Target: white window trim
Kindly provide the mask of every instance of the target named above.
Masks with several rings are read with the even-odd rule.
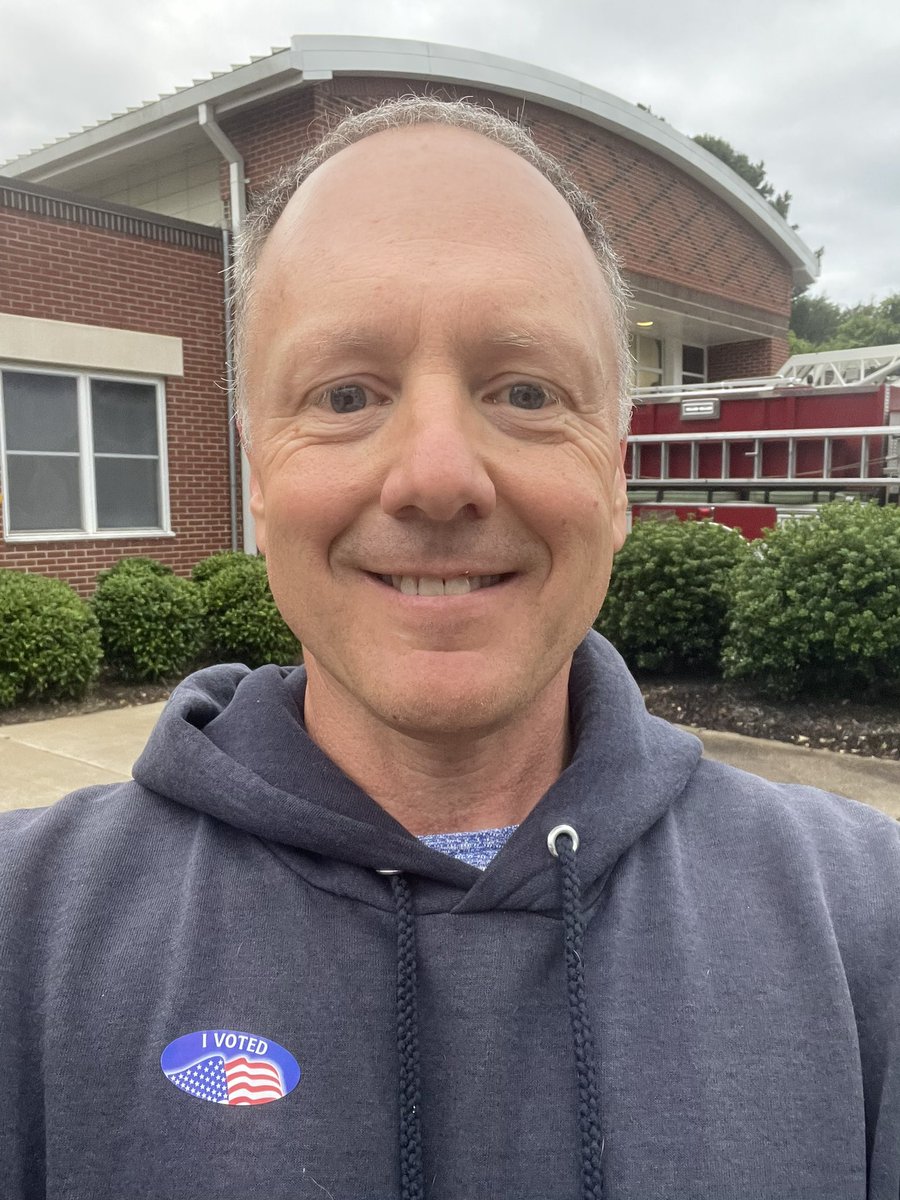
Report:
[[[681,384],[686,383],[684,375],[690,375],[691,377],[688,383],[704,383],[708,382],[708,346],[698,346],[694,343],[688,343],[693,348],[701,349],[703,354],[703,371],[702,376],[694,372],[688,372],[684,370],[683,357],[684,342],[681,345],[681,370],[679,374],[679,380]]]
[[[157,539],[174,537],[171,525],[167,447],[166,402],[164,380],[154,377],[89,370],[68,370],[29,363],[0,361],[0,374],[4,371],[68,377],[76,380],[82,529],[72,530],[10,532],[10,514],[3,407],[2,384],[0,379],[0,486],[3,498],[2,509],[3,513],[2,532],[4,542],[10,544],[27,544],[58,541],[119,540],[138,538]],[[160,527],[97,530],[96,497],[93,465],[94,457],[90,410],[90,379],[138,384],[155,387],[156,400],[157,436],[159,467],[158,478]],[[156,457],[115,455],[113,457]]]
[[[666,356],[666,340],[657,334],[642,330],[635,330],[633,334],[634,338],[633,355],[635,366],[635,376],[638,388],[663,387],[665,382]],[[659,368],[654,368],[641,364],[639,357],[640,352],[639,348],[641,341],[655,343],[659,349]],[[640,383],[642,375],[654,375],[654,383]]]

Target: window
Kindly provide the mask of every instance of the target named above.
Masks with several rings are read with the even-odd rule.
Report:
[[[642,334],[637,334],[633,336],[632,349],[636,364],[636,387],[641,388],[655,387],[662,385],[662,341]]]
[[[4,537],[32,541],[41,538],[158,534],[168,531],[163,387],[159,382],[129,378],[4,367],[0,371],[0,448],[2,455]]]
[[[682,384],[705,383],[707,378],[707,370],[706,351],[705,347],[682,345]]]

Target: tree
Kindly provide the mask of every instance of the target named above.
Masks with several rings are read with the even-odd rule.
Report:
[[[790,349],[792,353],[799,353],[894,344],[900,343],[900,293],[893,293],[879,302],[842,307],[831,301],[825,296],[810,296],[806,294],[795,296],[792,304]]]
[[[842,316],[842,310],[839,305],[829,300],[826,295],[810,296],[804,292],[793,299],[790,327],[797,337],[813,345],[822,345],[835,335]]]
[[[692,140],[726,164],[763,196],[784,218],[788,216],[792,195],[788,190],[776,194],[774,185],[767,179],[764,162],[752,163],[746,155],[736,150],[728,141],[714,135],[704,133],[694,136]]]
[[[844,309],[840,322],[828,348],[835,349],[894,344],[900,343],[900,292],[887,297],[879,303],[860,304]]]

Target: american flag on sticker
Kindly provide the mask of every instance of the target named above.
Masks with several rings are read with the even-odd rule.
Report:
[[[282,1098],[285,1094],[281,1073],[277,1065],[264,1059],[252,1060],[242,1056],[226,1061],[223,1055],[212,1055],[180,1071],[166,1074],[170,1082],[197,1098],[228,1105],[250,1105],[266,1103]]]

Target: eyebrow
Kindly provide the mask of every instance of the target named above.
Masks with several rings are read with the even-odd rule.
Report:
[[[529,335],[513,332],[507,332],[489,336],[487,340],[491,343],[502,346],[510,346],[518,348],[532,348],[538,345],[537,339]]]
[[[304,340],[309,352],[324,358],[349,352],[366,354],[372,352],[384,353],[386,346],[385,335],[382,331],[357,325],[329,327],[326,321],[311,329]],[[581,343],[562,328],[552,327],[531,333],[521,326],[495,331],[483,330],[478,339],[482,347],[492,347],[498,350],[513,349],[539,353],[553,348],[561,352],[568,358],[576,357],[583,349]]]
[[[384,335],[355,328],[345,328],[329,329],[317,329],[310,338],[310,342],[316,353],[333,352],[367,352],[373,349],[381,349],[384,345]],[[542,343],[539,339],[527,333],[511,330],[493,334],[489,333],[484,335],[483,344],[503,348],[512,348],[532,350],[540,347]]]

